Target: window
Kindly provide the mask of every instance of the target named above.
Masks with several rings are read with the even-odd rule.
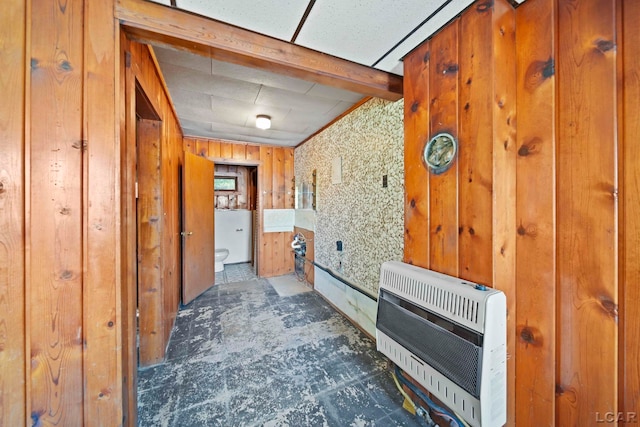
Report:
[[[220,177],[216,176],[214,179],[214,191],[237,191],[237,177]]]

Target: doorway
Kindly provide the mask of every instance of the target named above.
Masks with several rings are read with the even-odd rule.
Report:
[[[257,217],[256,213],[257,205],[257,166],[238,164],[215,163],[214,189],[215,225],[215,249],[225,249],[230,252],[224,264],[232,264],[249,263],[254,273],[257,273]]]

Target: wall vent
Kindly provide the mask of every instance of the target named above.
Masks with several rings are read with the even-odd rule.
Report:
[[[383,264],[381,270],[376,327],[377,349],[384,354],[446,405],[473,426],[503,426],[506,422],[506,297],[502,292],[446,275],[399,262],[391,261]]]

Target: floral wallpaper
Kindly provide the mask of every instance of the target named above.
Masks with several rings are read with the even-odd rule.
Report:
[[[312,170],[316,169],[316,202],[315,261],[341,274],[357,285],[372,293],[378,290],[380,265],[386,260],[402,260],[403,251],[404,203],[404,182],[403,101],[390,102],[374,98],[338,121],[296,149],[294,153],[296,183],[312,183]],[[332,184],[332,164],[340,156],[342,165],[341,183]],[[343,241],[343,252],[336,250],[336,241]],[[386,174],[387,187],[383,188],[383,178]]]

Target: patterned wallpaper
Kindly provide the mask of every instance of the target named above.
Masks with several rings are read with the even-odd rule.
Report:
[[[354,283],[373,293],[377,293],[381,262],[388,260],[402,260],[403,254],[404,203],[403,136],[403,101],[389,102],[374,98],[294,150],[296,183],[311,183],[313,170],[317,170],[317,208],[315,240],[315,258],[317,262],[340,273]],[[342,158],[342,183],[332,185],[332,162],[337,156]],[[337,240],[344,242],[342,255],[336,249]],[[383,175],[387,175],[387,188],[383,188]]]

